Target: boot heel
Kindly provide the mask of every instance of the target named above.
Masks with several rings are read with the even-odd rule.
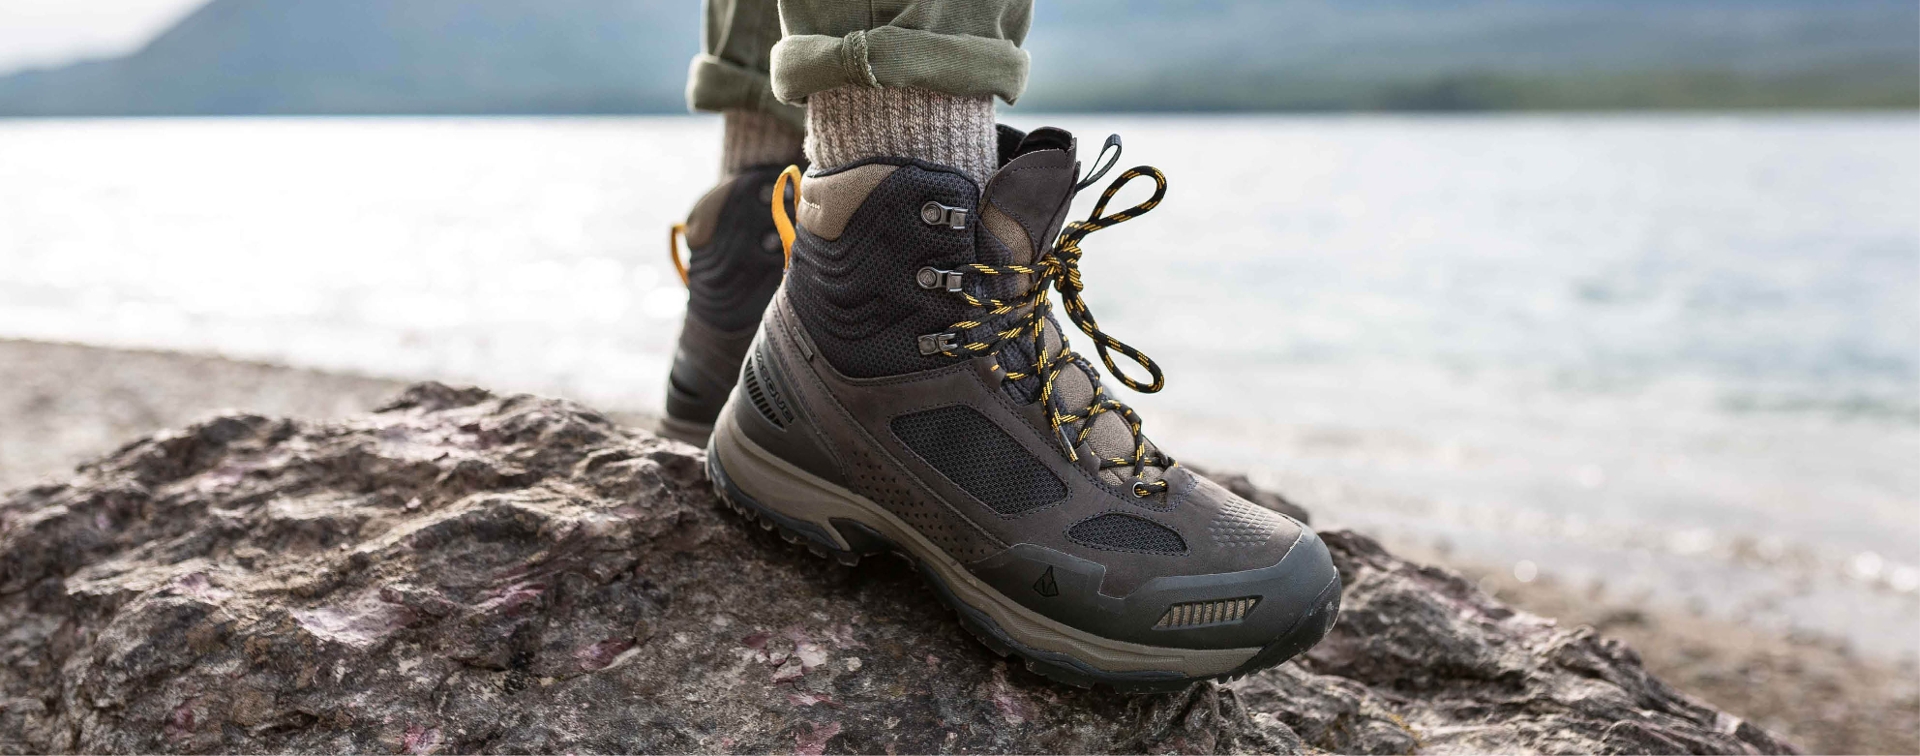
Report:
[[[864,556],[888,550],[891,544],[875,544],[872,528],[864,526],[865,511],[832,485],[771,455],[748,439],[732,421],[731,413],[723,410],[708,445],[707,468],[718,494],[729,507],[755,521],[764,529],[778,531],[784,540],[806,546],[815,553],[851,565]],[[855,537],[848,539],[839,523],[863,523]]]

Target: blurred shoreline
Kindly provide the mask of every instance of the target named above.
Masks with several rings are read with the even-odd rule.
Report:
[[[1914,752],[1920,749],[1920,671],[1911,660],[1884,660],[1858,655],[1845,641],[1802,632],[1776,633],[1674,609],[1630,604],[1548,578],[1518,582],[1508,571],[1404,545],[1407,556],[1446,565],[1478,580],[1480,587],[1519,607],[1575,625],[1589,625],[1636,648],[1653,672],[1685,691],[1789,737],[1814,752]],[[58,479],[71,467],[154,431],[178,427],[225,410],[326,420],[372,410],[406,385],[407,381],[326,372],[180,352],[112,348],[0,338],[0,492]],[[643,413],[613,412],[609,416],[631,427],[647,428],[653,418]]]

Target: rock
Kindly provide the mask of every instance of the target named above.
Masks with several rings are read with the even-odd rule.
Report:
[[[578,404],[422,383],[378,413],[327,425],[236,414],[142,440],[81,468],[70,482],[12,492],[0,512],[0,752],[432,752],[619,751],[876,752],[1565,751],[1792,752],[1790,745],[1651,679],[1625,646],[1502,607],[1451,573],[1402,562],[1355,533],[1325,533],[1349,587],[1340,626],[1308,659],[1228,685],[1200,684],[1178,694],[1130,696],[1053,685],[971,640],[908,567],[891,558],[838,567],[725,514],[709,490],[698,449],[622,428]]]
[[[1346,587],[1341,616],[1331,634],[1301,660],[1234,685],[1244,707],[1284,723],[1309,746],[1330,751],[1368,753],[1463,752],[1794,753],[1799,749],[1758,727],[1691,698],[1648,674],[1633,650],[1586,627],[1562,628],[1550,620],[1505,607],[1453,572],[1400,560],[1363,535],[1337,530],[1323,533]]]

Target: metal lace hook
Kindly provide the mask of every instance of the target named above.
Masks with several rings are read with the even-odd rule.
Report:
[[[1088,175],[1074,185],[1075,194],[1083,190],[1096,182],[1115,166],[1120,158],[1122,149],[1120,135],[1112,134],[1106,139],[1100,152],[1096,157]],[[1111,158],[1107,157],[1109,151],[1113,152]]]

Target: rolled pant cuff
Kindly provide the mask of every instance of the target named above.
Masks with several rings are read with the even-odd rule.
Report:
[[[1030,56],[1011,41],[966,35],[939,34],[916,29],[888,26],[838,37],[819,35],[796,35],[783,38],[772,50],[772,91],[783,102],[800,103],[814,93],[845,86],[910,87],[959,96],[997,96],[1011,104],[1025,91]]]
[[[702,54],[695,57],[690,66],[686,95],[690,110],[716,112],[735,109],[767,113],[803,132],[805,128],[805,110],[801,107],[785,103],[774,96],[769,77],[755,70],[734,64],[716,56]]]

